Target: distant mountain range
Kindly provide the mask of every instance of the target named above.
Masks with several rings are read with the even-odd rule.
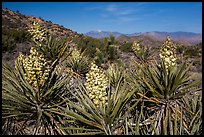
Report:
[[[91,31],[86,33],[83,35],[89,36],[91,37],[100,39],[105,37],[109,37],[111,33],[113,35],[118,39],[120,39],[121,36],[131,37],[138,36],[148,36],[153,38],[157,40],[165,40],[167,35],[169,35],[170,36],[172,40],[179,42],[189,43],[190,44],[194,44],[202,42],[202,34],[198,33],[186,32],[177,31],[179,32],[158,32],[160,31],[144,32],[142,34],[142,32],[130,34],[125,34],[117,32],[101,31]]]

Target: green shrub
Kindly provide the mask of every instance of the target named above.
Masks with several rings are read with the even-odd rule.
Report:
[[[117,60],[119,57],[117,50],[117,49],[118,48],[113,45],[109,45],[107,52],[108,54],[108,59],[111,61]]]
[[[2,48],[3,52],[7,52],[6,51],[10,52],[14,49],[16,48],[16,44],[19,43],[23,43],[27,41],[30,41],[31,40],[31,36],[30,35],[27,31],[23,30],[13,29],[14,28],[8,29],[3,28],[2,33]]]
[[[130,42],[127,42],[125,43],[120,46],[120,50],[124,52],[133,52],[132,49],[132,44],[134,43]]]
[[[14,49],[15,49],[16,45],[15,40],[14,38],[7,35],[3,35],[2,33],[2,51],[5,52],[7,51],[10,52]]]

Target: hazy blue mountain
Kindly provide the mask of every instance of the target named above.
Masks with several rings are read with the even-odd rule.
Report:
[[[194,43],[201,42],[202,40],[202,34],[198,33],[186,32],[177,31],[179,32],[161,32],[156,31],[152,32],[146,32],[142,34],[152,36],[154,37],[161,40],[164,40],[168,34],[170,36],[172,40],[179,41],[185,41]]]
[[[91,31],[84,34],[87,36],[89,36],[95,38],[100,38],[109,37],[111,33],[117,38],[118,37],[124,34],[117,32],[102,31]]]
[[[129,34],[125,34],[118,32],[102,31],[91,31],[89,32],[84,34],[84,35],[89,36],[95,38],[100,38],[109,37],[111,33],[117,38],[123,35],[124,37],[124,35],[129,37],[143,35],[150,36],[156,39],[161,40],[165,40],[167,35],[169,35],[170,36],[172,40],[176,41],[180,41],[195,44],[193,43],[197,43],[202,42],[202,34],[198,33],[186,32],[177,31],[179,32],[161,32],[157,31],[147,32],[141,32]]]

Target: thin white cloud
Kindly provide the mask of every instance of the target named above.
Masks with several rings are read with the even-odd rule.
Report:
[[[112,4],[105,6],[105,12],[106,10],[108,15],[109,14],[111,13],[113,15],[128,15],[134,13],[138,11],[138,9],[136,10],[137,9],[133,9],[133,7],[127,7],[119,5],[113,4]]]
[[[140,20],[140,18],[132,17],[118,17],[114,18],[108,18],[104,21],[108,23],[121,24],[131,22],[133,22],[139,20]]]
[[[122,5],[113,4],[110,4],[106,5],[101,5],[92,7],[90,6],[86,7],[85,10],[99,10],[107,14],[118,15],[126,15],[131,14],[138,11],[138,8],[137,10],[133,8],[135,7],[126,7]]]
[[[134,21],[140,19],[137,17],[135,17],[136,13],[139,13],[140,11],[146,3],[145,2],[139,3],[132,3],[135,5],[128,5],[119,3],[113,3],[101,5],[96,6],[92,7],[90,6],[85,9],[88,10],[95,10],[93,11],[99,10],[101,11],[100,16],[106,20],[108,22],[121,22],[121,23]]]
[[[107,5],[105,8],[106,11],[111,12],[117,12],[119,10],[117,6],[114,4],[109,4],[111,5]]]

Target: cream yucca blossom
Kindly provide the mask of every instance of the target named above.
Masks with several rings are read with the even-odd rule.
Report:
[[[88,92],[88,94],[90,98],[97,107],[102,107],[105,103],[107,100],[107,96],[106,89],[108,86],[108,79],[106,75],[104,74],[102,69],[97,66],[97,65],[92,62],[91,65],[90,71],[86,74],[86,79],[85,86]]]
[[[44,59],[43,55],[40,55],[33,46],[30,50],[30,55],[25,57],[22,53],[20,53],[16,61],[20,62],[21,61],[23,66],[25,70],[25,78],[29,83],[30,84],[35,88],[39,87],[37,86],[42,86],[44,82],[48,77],[49,73],[49,67],[46,60]]]
[[[34,22],[31,28],[28,30],[32,36],[33,41],[37,43],[40,42],[42,42],[46,40],[46,30],[41,27],[40,24],[34,21]],[[41,46],[41,44],[38,45]]]
[[[141,48],[140,44],[138,43],[140,42],[135,42],[134,40],[132,47],[133,52],[136,54],[139,52],[140,52]]]
[[[176,53],[176,47],[174,43],[172,42],[171,41],[169,36],[167,36],[167,38],[165,42],[163,44],[160,50],[160,54],[159,55],[162,60],[164,60],[164,62],[167,70],[170,66],[176,66],[176,58],[177,60]]]
[[[80,51],[75,48],[74,48],[71,54],[71,56],[75,61],[79,61],[82,57],[80,53]]]

